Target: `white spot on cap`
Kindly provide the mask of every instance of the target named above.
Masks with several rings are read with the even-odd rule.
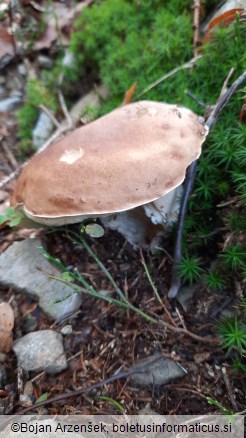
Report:
[[[152,115],[152,117],[156,115],[158,112],[159,111],[155,108],[149,108],[148,112],[151,117]]]
[[[84,155],[84,150],[81,148],[77,148],[79,149],[69,150],[65,151],[62,156],[61,155],[60,161],[64,162],[68,164],[72,164],[79,159]]]

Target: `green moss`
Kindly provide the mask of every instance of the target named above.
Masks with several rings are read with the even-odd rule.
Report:
[[[125,92],[134,82],[138,81],[138,91],[140,92],[148,85],[166,72],[192,57],[192,16],[190,8],[186,9],[185,1],[180,8],[180,13],[177,17],[172,11],[174,2],[166,2],[165,6],[161,1],[133,1],[119,0],[116,4],[115,0],[109,0],[94,5],[83,13],[76,24],[77,31],[72,35],[71,49],[75,56],[76,62],[75,69],[80,76],[89,72],[108,86],[111,94],[110,99],[103,109],[103,113],[115,107],[122,101]],[[157,88],[150,92],[146,98],[166,101],[165,92],[166,85],[162,84]]]

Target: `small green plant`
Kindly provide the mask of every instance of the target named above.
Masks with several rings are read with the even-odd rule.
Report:
[[[220,338],[222,347],[229,353],[236,347],[241,357],[243,352],[246,347],[246,324],[239,320],[239,319],[236,315],[232,318],[227,318],[220,321],[217,326],[217,331]]]
[[[246,365],[242,363],[242,358],[238,355],[237,357],[233,359],[232,364],[232,369],[234,372],[235,373],[241,372],[246,373]]]
[[[225,278],[220,274],[216,272],[212,271],[206,275],[204,279],[206,284],[209,289],[214,290],[223,290],[223,287],[224,289],[226,283]]]
[[[229,228],[232,232],[233,231],[237,233],[244,232],[246,231],[246,210],[244,209],[235,209],[231,211],[230,211],[228,215],[225,218],[225,223]]]
[[[223,415],[233,415],[234,413],[231,409],[227,408],[223,405],[217,400],[211,397],[206,397],[207,401],[209,405],[216,406],[220,410]]]
[[[225,265],[234,271],[238,270],[243,267],[245,266],[246,255],[246,251],[240,244],[236,244],[226,249],[220,254],[220,257],[223,261]]]
[[[185,281],[187,281],[191,284],[196,282],[200,279],[202,274],[204,273],[202,266],[201,268],[200,260],[198,257],[192,256],[190,257],[184,257],[178,268],[180,277]]]
[[[15,209],[11,207],[7,209],[0,215],[0,225],[4,224],[6,221],[11,228],[20,224],[22,220],[26,218],[24,214],[23,213]]]
[[[96,223],[92,223],[85,225],[81,225],[80,231],[81,233],[85,233],[90,236],[94,238],[98,238],[103,236],[104,234],[104,230],[102,226]]]
[[[125,408],[122,405],[122,404],[115,400],[110,397],[101,395],[98,399],[100,400],[98,401],[102,401],[107,402],[113,406],[115,407],[118,412],[123,413],[125,412]]]

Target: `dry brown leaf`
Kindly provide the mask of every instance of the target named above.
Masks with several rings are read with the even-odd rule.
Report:
[[[44,32],[38,40],[34,45],[34,49],[38,51],[45,48],[49,48],[56,40],[63,44],[67,44],[69,40],[68,38],[72,30],[73,26],[74,19],[83,8],[88,6],[95,0],[86,0],[79,3],[73,8],[69,8],[65,5],[55,1],[52,4],[52,8],[48,12],[44,13],[44,18],[47,23],[47,26]]]
[[[14,42],[13,35],[11,35],[6,27],[1,27],[0,30],[0,68],[4,67],[14,56],[15,54]]]
[[[198,353],[194,355],[194,359],[195,363],[199,364],[204,362],[210,358],[211,354],[210,352],[205,352],[201,353]]]
[[[13,340],[13,335],[12,333],[14,325],[14,313],[12,308],[9,303],[5,302],[1,303],[0,304],[0,352],[4,353],[8,353],[12,348]]]

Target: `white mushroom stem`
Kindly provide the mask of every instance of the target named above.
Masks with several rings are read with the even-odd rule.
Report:
[[[146,214],[151,220],[154,225],[160,224],[163,225],[165,229],[171,226],[175,222],[177,221],[180,207],[180,202],[182,195],[183,190],[181,185],[180,185],[165,195],[158,199],[154,201],[143,206]]]

